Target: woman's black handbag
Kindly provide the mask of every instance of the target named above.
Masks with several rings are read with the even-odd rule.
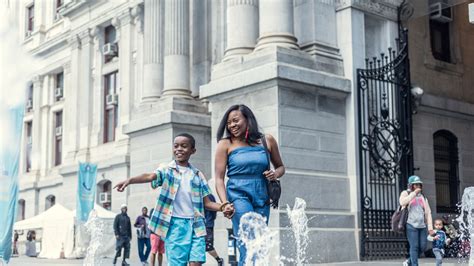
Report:
[[[391,219],[391,230],[397,233],[404,233],[406,229],[406,225],[408,217],[408,207],[405,207],[399,206],[392,216]]]
[[[279,179],[272,181],[267,181],[267,190],[269,198],[267,202],[267,203],[275,209],[278,208],[279,201],[281,194],[281,185]],[[268,163],[268,169],[266,170],[270,170],[270,159],[266,141],[265,137],[263,135],[262,139],[262,143],[265,149]]]

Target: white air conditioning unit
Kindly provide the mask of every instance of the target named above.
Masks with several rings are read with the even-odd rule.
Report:
[[[29,110],[33,108],[33,104],[31,99],[29,100],[27,100],[25,108]]]
[[[63,88],[59,87],[55,89],[55,97],[58,98],[62,98],[63,96]]]
[[[118,95],[116,94],[110,94],[106,95],[106,105],[109,106],[113,106],[118,104]]]
[[[429,6],[430,15],[430,19],[433,20],[445,23],[447,22],[451,22],[453,20],[452,9],[450,6],[443,2],[436,2],[438,3],[434,3]]]
[[[62,136],[62,126],[59,126],[55,128],[55,136]]]
[[[30,30],[26,30],[25,35],[26,37],[30,37],[32,33],[32,31]]]
[[[110,43],[108,43],[103,46],[103,54],[106,55],[111,56],[115,56],[117,53],[117,48],[116,44]]]
[[[101,192],[103,193],[99,193],[99,203],[110,203],[111,201],[111,194],[106,192]]]
[[[32,144],[32,136],[28,136],[27,139],[27,144],[30,145]]]

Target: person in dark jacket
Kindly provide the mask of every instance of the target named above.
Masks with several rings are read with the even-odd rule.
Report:
[[[122,266],[130,266],[125,260],[129,258],[130,252],[131,230],[131,222],[129,217],[127,214],[127,205],[122,203],[121,208],[121,213],[116,216],[114,222],[114,231],[116,239],[116,254],[113,261],[113,265],[116,265],[117,258],[121,256],[121,249],[124,248],[124,254],[122,264]]]
[[[218,212],[205,209],[205,216],[206,234],[205,238],[206,242],[206,252],[207,252],[217,260],[218,266],[223,266],[225,261],[221,258],[219,256],[213,245],[214,245],[214,222],[216,218]],[[213,194],[209,194],[208,197],[212,202],[216,202],[216,200]]]
[[[142,207],[142,215],[138,216],[136,220],[134,225],[137,229],[137,235],[138,251],[140,259],[143,265],[148,265],[147,261],[151,250],[150,233],[150,229],[148,227],[150,218],[148,215],[148,211],[147,207]]]

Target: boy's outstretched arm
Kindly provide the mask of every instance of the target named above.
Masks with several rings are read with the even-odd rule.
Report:
[[[114,186],[114,190],[116,187],[118,192],[123,192],[126,187],[130,184],[148,183],[153,181],[157,177],[155,173],[145,173],[143,174],[138,176],[132,177],[118,183]]]

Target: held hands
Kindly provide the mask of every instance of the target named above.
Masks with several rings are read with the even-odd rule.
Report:
[[[123,192],[125,189],[129,184],[129,180],[127,179],[125,180],[120,182],[114,186],[114,190],[116,188],[118,192]]]
[[[233,216],[235,212],[235,209],[232,203],[226,202],[228,203],[224,203],[221,207],[221,210],[226,218],[231,219]]]
[[[271,170],[268,170],[264,172],[263,171],[263,175],[270,181],[273,181],[277,179],[277,177],[275,171],[273,169],[269,169]]]

